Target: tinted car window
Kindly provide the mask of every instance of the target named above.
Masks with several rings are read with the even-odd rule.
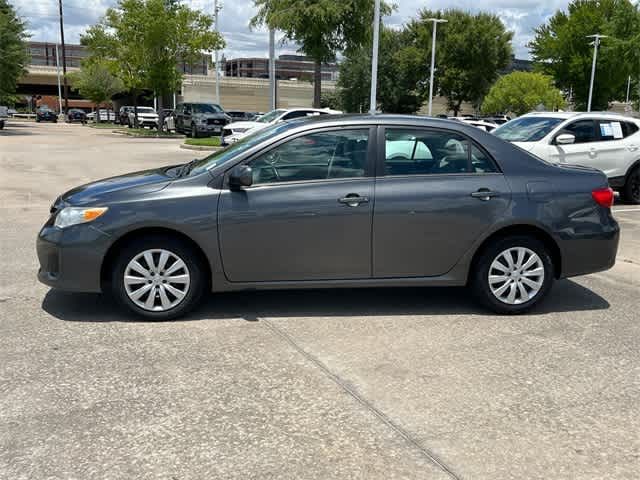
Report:
[[[215,104],[194,104],[193,107],[193,113],[199,114],[204,113],[220,113],[222,112],[222,108]]]
[[[600,140],[603,141],[618,140],[624,138],[624,134],[622,122],[618,121],[606,120],[598,120],[598,127],[600,135]]]
[[[575,136],[575,144],[593,142],[598,140],[595,127],[595,122],[591,120],[580,120],[570,124],[563,128],[562,133],[569,133]]]
[[[471,164],[472,172],[477,173],[494,173],[498,172],[497,166],[493,160],[485,152],[475,145],[471,145]]]
[[[367,159],[368,133],[366,129],[314,133],[296,138],[274,148],[250,162],[253,172],[253,184],[260,184],[342,178],[364,177]]]
[[[627,137],[634,134],[640,130],[640,128],[637,124],[630,122],[623,122],[622,127],[623,125],[623,129],[624,137]]]
[[[466,173],[470,172],[469,159],[469,141],[463,136],[455,132],[436,130],[388,129],[385,133],[385,175],[415,175],[461,173]]]

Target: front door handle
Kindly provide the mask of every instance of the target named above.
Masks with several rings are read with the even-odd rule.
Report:
[[[347,205],[351,207],[356,207],[361,204],[365,204],[369,202],[369,197],[364,197],[354,193],[351,193],[337,200],[339,203]]]
[[[483,201],[489,201],[491,198],[500,196],[499,192],[492,191],[488,189],[484,188],[485,189],[479,189],[478,191],[471,193],[472,198],[477,198]]]

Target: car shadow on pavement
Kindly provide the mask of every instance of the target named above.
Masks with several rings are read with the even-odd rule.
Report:
[[[389,288],[252,291],[211,294],[200,308],[177,321],[229,319],[243,319],[247,321],[256,321],[263,317],[311,317],[422,315],[482,315],[491,314],[475,303],[466,288]],[[110,296],[97,294],[74,294],[50,290],[45,296],[42,305],[43,310],[60,320],[83,322],[142,321],[133,315],[119,308]],[[610,305],[606,300],[594,292],[570,280],[558,281],[547,298],[528,315],[532,315],[565,312],[608,309]]]

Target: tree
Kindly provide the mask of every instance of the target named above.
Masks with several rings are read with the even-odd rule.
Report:
[[[90,60],[99,60],[109,65],[133,96],[135,122],[137,127],[137,96],[142,89],[151,88],[158,97],[160,109],[159,122],[162,122],[162,97],[176,90],[181,83],[182,75],[177,69],[178,62],[184,61],[192,63],[202,55],[203,50],[211,50],[223,48],[224,43],[220,35],[212,29],[214,17],[203,14],[173,0],[120,0],[117,7],[108,9],[104,18],[97,24],[89,28],[80,41],[89,48]]]
[[[428,78],[428,59],[431,55],[433,23],[428,18],[443,18],[449,22],[438,25],[437,30],[435,90],[447,98],[448,107],[457,115],[463,102],[472,102],[478,106],[497,78],[501,70],[508,66],[512,53],[511,41],[513,37],[513,32],[509,32],[497,16],[486,13],[473,14],[459,10],[431,11],[426,9],[419,12],[419,18],[409,22],[408,30],[413,39],[413,45],[416,50],[421,52],[423,78]]]
[[[569,4],[567,12],[559,11],[545,24],[535,29],[535,38],[529,45],[537,70],[553,76],[559,88],[567,91],[572,90],[577,109],[584,110],[587,105],[593,54],[593,48],[587,36],[599,33],[610,37],[602,40],[598,57],[592,105],[592,109],[607,109],[610,101],[624,98],[628,75],[636,77],[640,75],[640,7],[634,5],[628,0],[574,0]]]
[[[422,85],[423,63],[422,53],[414,46],[410,44],[406,32],[383,28],[380,35],[379,57],[377,107],[388,113],[414,113],[420,109],[424,98],[424,89]],[[371,43],[348,52],[340,66],[340,75],[338,81],[342,109],[351,112],[364,112],[369,110],[371,73]]]
[[[87,98],[96,104],[96,122],[100,123],[99,106],[105,102],[110,100],[113,95],[124,90],[124,85],[122,81],[111,72],[110,65],[102,61],[89,61],[85,60],[82,64],[82,68],[79,72],[75,72],[71,75],[73,84],[83,97]]]
[[[337,52],[354,49],[364,44],[370,34],[373,19],[374,1],[368,0],[253,0],[258,11],[251,21],[253,27],[263,25],[284,32],[285,38],[293,41],[300,45],[300,51],[314,60],[314,106],[319,107],[321,103],[321,63],[334,60]],[[382,12],[388,12],[389,8],[384,4]]]
[[[26,67],[29,61],[29,56],[27,52],[27,43],[28,35],[25,30],[25,24],[21,19],[17,17],[16,13],[12,6],[5,0],[0,0],[0,104],[5,102],[9,103],[13,102],[18,80],[26,71]]]
[[[520,72],[514,72],[498,79],[485,98],[481,108],[484,113],[493,114],[512,112],[519,116],[531,111],[541,104],[548,110],[555,110],[564,106],[564,99],[561,92],[553,84],[553,79],[540,73]]]

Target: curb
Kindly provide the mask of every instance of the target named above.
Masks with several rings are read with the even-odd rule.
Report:
[[[206,146],[188,145],[184,143],[180,145],[180,148],[189,150],[202,151],[217,151],[223,148],[221,147],[210,146]]]
[[[110,134],[123,136],[131,138],[153,139],[172,140],[180,139],[181,140],[186,137],[183,135],[173,135],[169,136],[163,135],[138,135],[129,133],[125,131],[125,132],[117,130],[112,130]],[[108,129],[103,129],[106,130]]]

